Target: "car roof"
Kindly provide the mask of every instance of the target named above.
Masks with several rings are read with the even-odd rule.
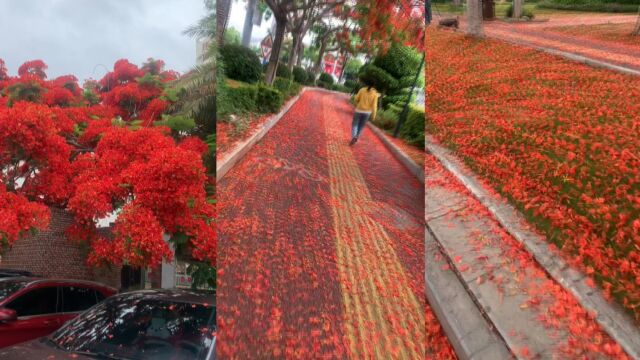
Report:
[[[215,307],[215,293],[204,293],[187,290],[177,289],[150,289],[148,290],[141,290],[126,292],[116,296],[120,298],[135,298],[177,302],[205,305],[211,305]]]
[[[83,280],[69,279],[47,278],[36,277],[30,276],[16,276],[18,277],[2,278],[1,277],[0,282],[20,282],[27,286],[33,286],[41,284],[63,285],[67,284],[82,285],[89,287],[109,288],[115,291],[115,289],[109,286],[100,283],[89,281]]]

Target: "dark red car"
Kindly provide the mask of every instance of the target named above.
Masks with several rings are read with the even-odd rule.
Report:
[[[45,279],[30,277],[0,278],[0,348],[41,337],[50,334],[59,328],[66,322],[106,298],[116,294],[116,289],[92,282],[75,280]]]

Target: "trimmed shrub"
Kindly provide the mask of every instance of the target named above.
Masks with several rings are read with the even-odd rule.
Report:
[[[272,86],[277,90],[282,93],[286,99],[289,95],[290,88],[291,86],[292,80],[279,77],[276,77],[273,82]]]
[[[533,19],[535,16],[532,10],[527,8],[523,8],[522,11],[521,17],[528,17],[529,19]],[[513,17],[513,4],[510,4],[507,9],[506,12],[506,17],[509,18]]]
[[[322,72],[324,73],[321,73],[318,79],[318,82],[322,82],[330,85],[334,84],[334,78],[330,75],[326,73]]]
[[[282,93],[276,89],[272,87],[261,85],[259,85],[257,89],[256,99],[255,101],[256,105],[256,109],[260,112],[265,113],[277,113],[283,105],[284,101],[284,97]]]
[[[357,81],[353,80],[346,80],[343,85],[351,90],[355,89],[358,84]]]
[[[281,62],[278,62],[278,64],[276,72],[276,76],[289,79],[292,77],[292,73],[291,72],[288,68],[287,65]]]
[[[370,64],[362,67],[359,75],[361,82],[372,85],[380,92],[385,93],[391,89],[397,88],[398,82],[393,76],[384,70],[374,65]]]
[[[290,84],[289,93],[290,96],[294,96],[298,94],[299,94],[302,89],[302,85],[294,81]]]
[[[311,71],[307,71],[307,77],[306,84],[309,85],[314,85],[316,78],[315,80],[316,75]]]
[[[407,117],[400,131],[399,135],[410,144],[424,149],[424,143],[425,113],[424,108],[415,106],[409,106]]]
[[[373,121],[374,124],[382,129],[387,130],[392,130],[396,127],[399,117],[401,110],[394,106],[391,107],[379,113]]]
[[[229,102],[228,106],[232,109],[232,113],[240,113],[245,112],[254,111],[256,107],[256,103],[257,87],[252,85],[244,85],[246,86],[234,87],[227,87],[227,95],[225,100]]]
[[[255,83],[260,79],[262,71],[262,67],[259,59],[255,53],[250,49],[239,45],[227,44],[221,47],[220,52],[221,58],[224,63],[225,75],[229,78],[250,83]]]
[[[293,78],[294,81],[300,84],[304,84],[307,83],[307,72],[304,68],[296,66],[297,67],[294,67],[292,72]]]
[[[374,65],[384,70],[395,79],[399,79],[410,75],[414,75],[420,65],[422,54],[413,48],[394,43],[388,50],[387,52],[376,57],[373,62]]]

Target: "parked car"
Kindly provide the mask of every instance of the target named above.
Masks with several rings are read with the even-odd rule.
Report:
[[[56,332],[46,337],[0,350],[0,360],[50,359],[73,359],[172,360],[215,360],[216,324],[215,295],[206,295],[183,290],[142,290],[113,296],[98,304],[67,323]]]
[[[31,277],[11,277],[0,279],[0,348],[41,337],[52,333],[69,320],[108,297],[116,293],[115,289],[107,286],[92,282],[76,280],[46,279]]]
[[[32,272],[22,270],[8,269],[4,268],[0,268],[0,278],[17,277],[25,276],[29,277],[33,277],[35,275],[31,273]]]

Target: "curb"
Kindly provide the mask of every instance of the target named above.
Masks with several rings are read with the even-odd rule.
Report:
[[[425,228],[425,290],[427,299],[435,315],[440,323],[456,354],[460,359],[471,360],[484,360],[507,359],[514,357],[506,345],[503,339],[495,332],[491,322],[487,320],[467,290],[464,283],[456,272],[443,269],[436,259],[439,254],[448,262],[448,257],[443,252],[429,228]]]
[[[302,94],[308,90],[308,87],[303,87],[299,94],[294,97],[287,102],[280,112],[274,115],[269,119],[255,132],[248,138],[238,144],[225,156],[222,158],[216,158],[216,181],[220,181],[226,174],[238,161],[244,157],[249,150],[267,134],[269,130],[275,126],[278,122],[289,110]]]
[[[406,154],[398,147],[386,137],[382,130],[377,127],[369,121],[367,121],[367,125],[376,135],[383,143],[392,154],[423,184],[425,183],[424,166],[417,164]]]
[[[554,254],[549,248],[546,238],[534,232],[526,227],[523,216],[510,204],[495,199],[485,190],[474,174],[465,174],[452,152],[436,144],[432,136],[425,135],[425,150],[430,153],[452,174],[460,181],[481,204],[486,207],[502,227],[527,249],[527,250],[550,276],[573,295],[576,299],[586,310],[597,314],[596,321],[625,351],[631,358],[640,359],[640,329],[622,307],[616,304],[608,302],[604,297],[600,289],[589,287],[586,282],[587,278],[582,272],[571,267],[560,257]]]
[[[640,76],[640,70],[636,70],[623,66],[617,65],[603,61],[598,60],[564,51],[537,45],[533,45],[526,42],[489,35],[488,37],[499,40],[534,49],[581,63],[595,67],[602,68],[619,72],[629,75]]]

